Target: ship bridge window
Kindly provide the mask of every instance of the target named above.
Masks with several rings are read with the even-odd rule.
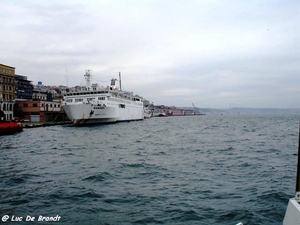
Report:
[[[119,108],[125,108],[125,104],[119,104]]]
[[[74,99],[67,99],[66,102],[71,103],[73,100]]]
[[[78,102],[83,102],[83,99],[75,99],[76,104]]]
[[[105,100],[105,97],[98,97],[98,100]]]
[[[96,98],[87,98],[88,101],[92,101]]]

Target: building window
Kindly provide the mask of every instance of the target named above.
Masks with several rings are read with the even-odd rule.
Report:
[[[24,102],[23,107],[28,107],[28,105],[29,104],[25,103]]]
[[[33,107],[37,107],[38,106],[35,102],[33,105]]]

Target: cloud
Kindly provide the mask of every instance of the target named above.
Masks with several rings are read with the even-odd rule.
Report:
[[[299,29],[296,22],[300,20],[298,10],[300,4],[296,1],[258,1],[244,2],[235,0],[217,1],[155,1],[137,1],[133,0],[123,1],[79,1],[29,1],[19,0],[14,1],[2,0],[0,4],[0,19],[2,35],[0,41],[3,53],[0,57],[0,63],[16,67],[16,73],[25,75],[35,83],[42,80],[44,84],[55,85],[66,84],[74,86],[82,82],[84,70],[91,69],[95,79],[107,84],[112,77],[118,77],[118,71],[122,72],[122,86],[126,89],[137,93],[158,104],[188,106],[193,102],[199,107],[228,107],[229,103],[253,107],[300,107],[298,98],[300,79],[298,75],[299,67]]]

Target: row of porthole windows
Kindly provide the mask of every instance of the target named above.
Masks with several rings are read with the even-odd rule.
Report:
[[[81,98],[82,99],[75,99],[75,103],[82,102],[85,100]],[[98,101],[99,100],[105,101],[105,97],[98,97]],[[73,99],[66,99],[66,102],[70,103],[73,102]],[[95,100],[95,98],[87,98],[87,101],[91,101]]]
[[[3,103],[1,108],[2,108],[3,111],[12,111],[13,109],[13,104],[7,103]]]

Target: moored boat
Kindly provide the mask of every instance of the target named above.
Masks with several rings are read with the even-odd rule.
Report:
[[[152,112],[152,116],[155,117],[166,117],[167,116],[164,110],[160,109],[154,109]]]
[[[150,107],[144,107],[144,119],[148,119],[152,117],[152,111],[148,108]]]
[[[23,131],[23,127],[21,123],[20,122],[10,121],[0,121],[0,136],[5,135],[11,135],[16,133],[21,132]]]
[[[69,91],[64,94],[63,104],[63,108],[70,120],[76,125],[80,125],[100,123],[108,123],[124,121],[144,120],[144,115],[143,98],[137,95],[134,95],[133,92],[123,91],[121,88],[121,76],[119,72],[119,87],[116,86],[117,79],[111,79],[111,86],[103,87],[96,84],[91,84],[91,73],[88,69],[85,74],[86,83],[85,87],[81,87],[81,90]]]

